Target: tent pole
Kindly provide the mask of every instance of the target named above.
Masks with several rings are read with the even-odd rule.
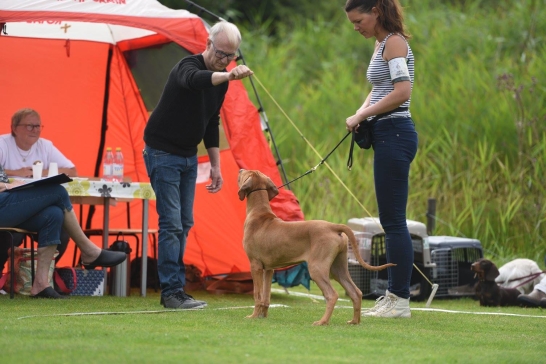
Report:
[[[100,140],[96,162],[94,172],[94,176],[97,177],[100,175],[100,170],[102,162],[102,158],[104,151],[105,142],[108,125],[107,119],[108,115],[109,93],[109,87],[110,71],[111,63],[113,55],[113,50],[111,45],[108,51],[106,70],[105,88],[102,113],[101,132]],[[90,205],[86,221],[86,229],[90,229],[95,209],[94,205]]]
[[[258,103],[259,107],[259,112],[266,127],[266,131],[269,133],[275,152],[277,159],[277,165],[280,166],[283,178],[285,183],[288,183],[288,179],[286,173],[277,145],[275,141],[274,135],[270,127],[267,116],[260,98],[254,83],[252,77],[249,77],[250,82]],[[189,0],[184,0],[189,4],[188,9],[190,9],[194,6],[199,9],[198,15],[201,16],[200,14],[204,12],[215,18],[218,21],[224,21],[226,20],[215,14],[201,6],[200,6]],[[247,65],[242,52],[239,48],[239,53],[240,55],[237,60],[241,59],[244,65]],[[291,190],[290,185],[291,184],[287,184],[285,188]]]
[[[272,143],[277,157],[277,164],[280,166],[285,183],[288,183],[288,179],[280,155],[274,136],[269,124],[267,116],[260,98],[256,88],[252,77],[249,77],[249,79],[256,97],[258,103],[260,107],[258,111],[259,111],[263,118],[263,122],[265,123],[266,127],[266,131],[270,134]],[[239,48],[240,57],[244,65],[247,65],[242,52]],[[291,190],[290,184],[287,184],[285,187]]]

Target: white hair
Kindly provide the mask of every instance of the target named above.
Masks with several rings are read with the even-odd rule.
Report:
[[[234,45],[238,46],[241,42],[241,35],[237,27],[233,24],[229,22],[225,21],[219,21],[210,29],[210,33],[209,37],[214,43],[215,38],[218,34],[223,33],[227,36],[229,42]]]

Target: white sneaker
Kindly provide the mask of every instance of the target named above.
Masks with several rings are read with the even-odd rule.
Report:
[[[390,293],[388,292],[390,291],[386,290],[385,296],[381,296],[380,297],[376,299],[376,303],[375,304],[372,308],[364,310],[361,312],[361,316],[371,316],[381,307],[386,303],[385,297],[386,296]]]
[[[410,298],[404,299],[399,297],[394,294],[390,293],[384,298],[385,303],[380,306],[376,311],[369,316],[375,317],[396,318],[400,317],[405,318],[411,318],[411,313],[409,305]]]

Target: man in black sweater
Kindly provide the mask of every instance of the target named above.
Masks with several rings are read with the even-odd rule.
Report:
[[[197,174],[197,145],[203,140],[210,160],[211,170],[211,183],[205,187],[210,193],[217,193],[221,188],[223,183],[220,167],[219,140],[219,114],[230,81],[244,78],[254,74],[246,65],[240,65],[227,72],[225,67],[236,58],[241,39],[240,33],[236,26],[228,22],[222,21],[215,24],[210,30],[205,51],[201,54],[188,56],[175,65],[170,74],[158,104],[151,115],[144,132],[145,147],[143,154],[148,174],[156,196],[156,206],[159,217],[158,270],[161,289],[161,303],[167,308],[189,309],[206,307],[206,302],[194,299],[184,291],[185,281],[185,268],[183,259],[187,236],[193,224],[193,207]]]

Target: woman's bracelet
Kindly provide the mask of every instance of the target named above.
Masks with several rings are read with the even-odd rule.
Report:
[[[7,191],[8,189],[7,185],[8,184],[4,183],[5,190]]]

